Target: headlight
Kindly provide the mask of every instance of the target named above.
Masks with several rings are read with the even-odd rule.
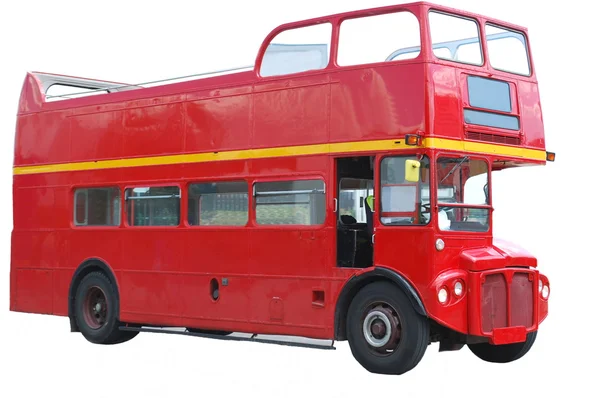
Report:
[[[438,292],[438,298],[439,302],[443,304],[447,302],[448,296],[448,291],[443,286]]]
[[[463,285],[461,281],[457,281],[454,286],[454,292],[456,296],[461,296],[463,292]]]
[[[548,298],[549,294],[549,287],[548,285],[544,285],[541,292],[543,298],[546,299]]]
[[[543,288],[543,284],[542,280],[539,280],[539,292],[541,293]]]

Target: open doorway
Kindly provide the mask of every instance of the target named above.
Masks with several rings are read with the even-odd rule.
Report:
[[[373,156],[362,156],[360,157],[349,157],[336,159],[336,168],[337,172],[336,181],[337,186],[336,197],[338,202],[337,223],[337,267],[362,268],[371,266],[373,262],[372,223],[372,203],[369,198],[374,196],[374,185]]]

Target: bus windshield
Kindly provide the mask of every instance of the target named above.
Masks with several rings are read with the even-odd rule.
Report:
[[[488,194],[489,180],[489,166],[484,160],[472,159],[466,155],[462,157],[440,157],[437,162],[436,182],[438,193],[443,191],[445,195],[438,195],[438,222],[440,229],[454,231],[477,231],[484,232],[489,230],[490,203]]]

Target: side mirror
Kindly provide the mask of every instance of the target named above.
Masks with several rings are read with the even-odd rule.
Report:
[[[420,172],[419,174],[420,166],[420,161],[416,160],[407,159],[405,163],[405,180],[409,182],[419,182],[420,178]]]

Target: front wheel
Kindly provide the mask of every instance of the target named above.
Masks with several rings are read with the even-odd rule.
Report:
[[[426,318],[418,314],[414,309],[407,296],[395,285],[386,281],[370,283],[360,290],[351,303],[347,318],[348,341],[354,358],[366,369],[372,373],[400,375],[413,369],[421,360],[429,343],[429,324]]]
[[[537,331],[535,331],[527,335],[526,341],[518,343],[499,345],[493,345],[488,343],[468,344],[469,349],[479,358],[487,362],[496,363],[508,363],[519,359],[525,355],[532,347],[536,339]]]

